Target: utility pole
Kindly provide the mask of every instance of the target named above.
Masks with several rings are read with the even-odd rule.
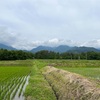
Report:
[[[87,51],[86,53],[86,61],[87,59]]]
[[[80,54],[78,57],[78,60],[80,60]]]

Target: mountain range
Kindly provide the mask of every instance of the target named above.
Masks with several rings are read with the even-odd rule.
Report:
[[[53,51],[56,52],[61,52],[59,53],[65,52],[71,49],[71,47],[65,45],[61,45],[57,47],[53,47],[43,46],[38,46],[38,47],[31,50],[31,52],[34,52],[32,53],[37,52],[43,50]]]
[[[36,52],[43,50],[45,50],[57,52],[61,53],[66,52],[78,53],[85,52],[93,51],[96,52],[100,52],[100,50],[92,47],[80,47],[74,46],[76,47],[72,47],[65,45],[61,45],[57,47],[54,47],[42,46],[38,46],[38,47],[31,50],[31,52],[35,53]]]
[[[39,51],[44,50],[52,51],[61,53],[66,52],[78,53],[91,51],[98,52],[100,52],[100,49],[98,49],[91,47],[86,47],[82,46],[84,47],[80,47],[74,46],[76,47],[72,47],[65,45],[62,45],[55,47],[43,46],[39,46],[35,48],[34,47],[31,51],[30,49],[30,52],[35,53]],[[1,49],[13,50],[17,50],[17,49],[10,46],[5,45],[0,43],[0,49],[3,48]],[[25,49],[25,51],[26,51],[26,50]]]

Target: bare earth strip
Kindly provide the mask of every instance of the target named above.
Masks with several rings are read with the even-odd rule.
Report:
[[[44,70],[43,74],[45,78],[48,82],[52,88],[57,98],[57,100],[100,100],[100,88],[99,85],[98,87],[96,83],[92,82],[86,78],[78,74],[73,73],[66,71],[62,70],[49,66],[48,66],[44,68]]]

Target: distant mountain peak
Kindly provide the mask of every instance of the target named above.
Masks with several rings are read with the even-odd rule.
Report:
[[[10,46],[8,46],[4,44],[0,43],[0,49],[4,49],[11,50],[16,50],[16,49]]]
[[[58,52],[62,53],[60,52],[65,52],[69,50],[71,47],[70,47],[66,45],[60,45],[56,47],[43,46],[38,46],[38,47],[31,50],[31,52],[37,52],[42,50],[46,50],[51,51]]]

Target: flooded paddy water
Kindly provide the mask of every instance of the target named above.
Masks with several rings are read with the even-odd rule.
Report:
[[[0,100],[25,100],[24,94],[26,87],[28,84],[29,76],[30,78],[31,67],[24,67],[20,66],[22,67],[0,67]]]
[[[17,78],[10,80],[10,82],[5,83],[1,85],[0,86],[0,100],[25,100],[24,94],[27,84],[28,86],[28,81],[30,76],[28,75],[29,76],[25,76],[18,78]]]
[[[31,76],[27,76],[25,82],[24,86],[22,83],[20,86],[14,98],[12,99],[15,100],[25,100],[24,94],[27,84],[28,86],[29,77]],[[21,94],[20,92],[21,90]]]

